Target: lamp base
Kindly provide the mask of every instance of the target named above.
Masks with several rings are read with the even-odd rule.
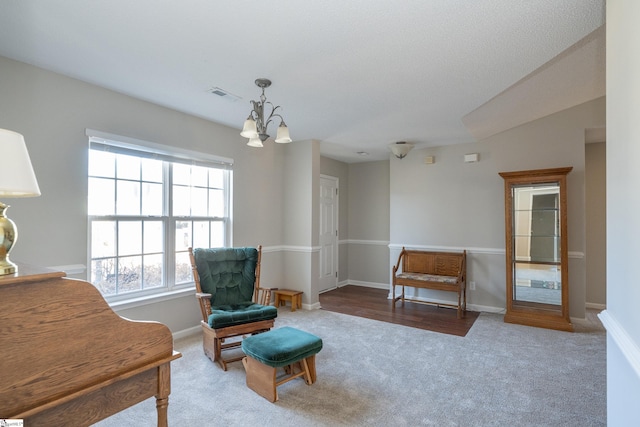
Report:
[[[17,266],[9,260],[5,259],[6,260],[0,260],[0,276],[4,275],[13,274],[17,272]]]
[[[0,203],[0,275],[14,274],[17,270],[16,265],[9,260],[9,253],[11,250],[17,237],[17,230],[13,221],[5,216],[5,211],[9,206],[1,202]]]

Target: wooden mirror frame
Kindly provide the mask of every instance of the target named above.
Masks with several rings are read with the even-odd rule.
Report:
[[[498,173],[504,180],[505,204],[506,260],[506,310],[504,322],[568,331],[573,331],[569,313],[569,298],[567,226],[567,210],[566,177],[573,167],[558,168]],[[530,185],[540,185],[547,184],[557,184],[559,188],[559,218],[561,293],[561,300],[559,305],[537,302],[516,300],[514,293],[515,262],[517,262],[514,250],[515,243],[513,226],[514,222],[514,211],[513,188]]]

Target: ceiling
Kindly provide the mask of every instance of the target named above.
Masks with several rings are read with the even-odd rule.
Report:
[[[322,155],[346,162],[356,162],[389,159],[388,143],[407,140],[422,148],[475,141],[529,121],[604,95],[605,47],[604,38],[605,0],[348,0],[301,1],[297,0],[245,0],[223,1],[201,0],[1,0],[0,5],[0,55],[37,66],[180,111],[240,129],[260,91],[253,81],[264,76],[274,83],[266,91],[267,100],[279,105],[294,140],[319,139]],[[238,97],[237,101],[210,93],[214,86]],[[269,128],[273,136],[278,122]]]

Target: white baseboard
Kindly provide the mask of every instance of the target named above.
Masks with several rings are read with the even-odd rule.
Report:
[[[366,282],[362,281],[349,280],[340,282],[339,287],[350,285],[381,289],[389,290],[389,285],[384,283]],[[505,314],[505,308],[502,307],[487,306],[467,303],[467,309],[471,311],[492,313],[501,314]],[[452,301],[435,299],[427,299],[425,298],[412,296],[411,298],[422,301],[435,303],[448,304],[456,304],[456,301]],[[387,298],[391,299],[391,290]]]
[[[199,325],[179,331],[172,333],[174,341],[178,339],[180,339],[188,337],[195,335],[201,330],[201,327],[202,326]]]
[[[316,310],[321,308],[321,306],[319,302],[317,302],[313,304],[307,304],[303,303],[302,305],[302,309],[305,310]]]
[[[369,282],[361,281],[349,280],[344,284],[347,285],[352,285],[366,287],[380,289],[389,289],[389,284],[383,283]]]
[[[505,313],[505,307],[482,306],[484,305],[471,304],[467,303],[467,310],[471,311],[492,313],[501,314]],[[427,298],[416,296],[409,296],[411,299],[423,302],[425,302],[437,305],[437,304],[448,305],[456,305],[457,301],[446,300],[433,298]],[[390,299],[392,298],[392,294],[390,292],[388,298]]]
[[[606,308],[606,304],[591,303],[587,302],[586,304],[585,302],[585,307],[589,309],[605,310]]]

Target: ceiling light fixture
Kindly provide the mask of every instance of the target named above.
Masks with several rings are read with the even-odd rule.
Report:
[[[396,157],[400,159],[405,158],[408,153],[414,146],[414,144],[403,141],[399,141],[394,143],[389,144],[389,148]]]
[[[244,123],[241,136],[249,139],[247,145],[254,147],[263,147],[263,142],[270,138],[267,132],[267,128],[273,117],[279,117],[281,121],[277,131],[275,143],[288,143],[292,141],[289,135],[289,131],[281,115],[276,113],[280,106],[275,106],[270,102],[266,101],[264,90],[271,85],[271,81],[264,78],[255,79],[255,84],[262,89],[262,93],[260,97],[260,101],[250,101],[253,105],[253,109]],[[271,112],[265,121],[264,112],[265,103],[271,105]]]

